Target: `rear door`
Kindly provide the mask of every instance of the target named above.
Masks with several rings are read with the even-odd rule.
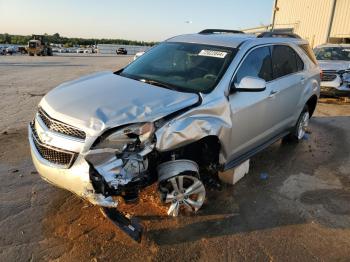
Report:
[[[270,87],[268,111],[269,116],[266,121],[267,121],[270,127],[269,133],[273,136],[278,134],[284,131],[288,128],[294,125],[293,118],[296,108],[298,104],[305,80],[304,68],[304,64],[302,60],[294,49],[288,45],[273,45],[271,48],[272,57],[273,79],[269,82]]]

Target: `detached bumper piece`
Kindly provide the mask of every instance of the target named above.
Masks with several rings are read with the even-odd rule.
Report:
[[[139,222],[137,218],[132,218],[130,219],[126,217],[123,213],[114,208],[107,208],[103,207],[105,208],[101,208],[101,212],[114,224],[117,226],[134,240],[140,243],[141,241],[143,231],[143,227]]]

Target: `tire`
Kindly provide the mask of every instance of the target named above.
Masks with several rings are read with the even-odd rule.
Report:
[[[294,142],[298,143],[299,141],[303,139],[306,133],[310,118],[309,110],[307,105],[305,105],[300,115],[296,124],[293,128],[289,135],[286,136],[283,140],[286,142]]]

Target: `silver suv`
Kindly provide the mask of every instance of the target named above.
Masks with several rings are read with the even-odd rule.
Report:
[[[298,141],[304,136],[306,126],[315,109],[320,89],[320,72],[308,43],[297,37],[266,33],[258,37],[228,30],[205,30],[197,34],[175,36],[159,44],[118,72],[103,72],[83,77],[77,80],[62,84],[48,93],[41,101],[34,119],[29,126],[29,138],[33,161],[42,178],[53,184],[71,191],[94,204],[110,209],[118,206],[117,196],[121,196],[127,203],[137,199],[139,191],[155,182],[159,183],[160,199],[169,206],[168,214],[174,216],[186,211],[198,211],[205,199],[205,184],[217,176],[217,172],[233,168],[274,142],[286,136]]]
[[[325,44],[315,48],[314,51],[320,67],[322,69],[321,86],[321,93],[327,95],[350,95],[350,44]]]

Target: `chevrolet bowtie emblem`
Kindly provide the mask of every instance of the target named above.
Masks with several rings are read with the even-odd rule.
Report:
[[[48,143],[52,141],[52,137],[50,137],[50,136],[46,131],[42,131],[41,133],[40,131],[40,137],[43,143]]]

